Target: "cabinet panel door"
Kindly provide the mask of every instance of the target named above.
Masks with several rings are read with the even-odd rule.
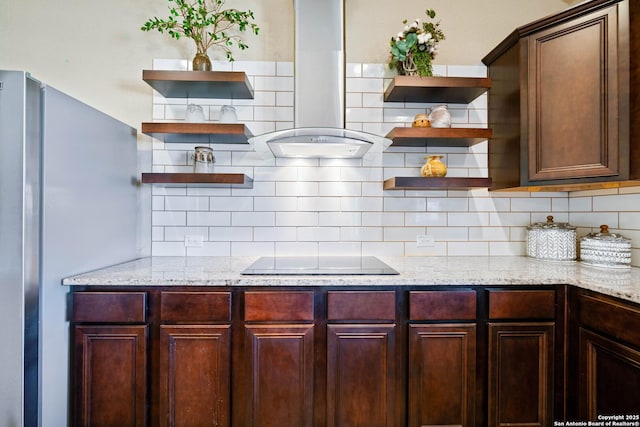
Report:
[[[475,426],[475,370],[476,326],[472,324],[439,324],[437,325],[410,325],[409,340],[409,427],[434,426]]]
[[[75,387],[75,425],[84,427],[115,426],[134,426],[138,427],[146,425],[147,388],[146,369],[147,325],[125,326],[108,326],[78,326],[74,327]]]
[[[314,335],[313,324],[303,325],[249,325],[245,327],[245,353],[248,376],[246,419],[244,426],[263,427],[311,427],[313,423],[313,349]]]
[[[394,425],[394,403],[396,369],[395,324],[363,325],[350,325],[328,325],[327,333],[327,427],[365,426],[370,427],[390,427]]]
[[[636,350],[588,331],[580,327],[579,338],[580,357],[579,368],[578,405],[579,419],[597,421],[597,415],[633,415],[637,416],[640,408],[640,352]]]
[[[488,412],[490,426],[507,426],[516,424],[520,426],[548,426],[553,424],[553,385],[554,323],[489,323]]]
[[[216,325],[198,326],[182,325],[174,326],[160,325],[160,366],[159,379],[160,383],[159,406],[161,426],[192,427],[211,425],[223,427],[229,425],[230,397],[230,327],[226,325]]]
[[[618,69],[623,67],[619,64],[618,30],[618,5],[610,7],[536,33],[528,37],[529,64],[528,75],[527,132],[523,132],[523,137],[528,138],[529,181],[616,176],[622,175],[620,155],[626,162],[628,157],[628,136],[625,125],[619,123],[627,115],[626,107],[619,105],[619,81]]]

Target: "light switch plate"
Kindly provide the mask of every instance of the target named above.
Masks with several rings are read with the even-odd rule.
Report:
[[[416,246],[419,247],[434,247],[435,245],[435,240],[433,236],[429,235],[417,235],[416,238]]]
[[[185,238],[184,243],[185,247],[203,247],[203,236],[199,235],[185,235]]]

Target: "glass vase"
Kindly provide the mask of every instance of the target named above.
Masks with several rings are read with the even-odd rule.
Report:
[[[198,52],[195,56],[192,62],[192,67],[194,71],[211,71],[212,65],[211,67],[211,62],[207,54]]]

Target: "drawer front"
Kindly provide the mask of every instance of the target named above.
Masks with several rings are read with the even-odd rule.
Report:
[[[277,321],[314,321],[314,303],[313,292],[296,292],[278,291],[270,292],[266,292],[245,292],[244,297],[244,317],[245,321],[260,321],[264,322]]]
[[[409,316],[410,320],[476,320],[476,292],[472,290],[460,290],[458,291],[411,291],[409,297]]]
[[[523,319],[528,318],[551,319],[555,318],[555,290],[517,290],[513,291],[505,290],[489,290],[489,319]]]
[[[73,309],[72,322],[100,323],[142,323],[146,322],[146,292],[77,292],[73,294]]]
[[[615,300],[589,295],[581,294],[579,300],[579,319],[580,323],[589,327],[606,333],[640,347],[640,310],[637,306],[620,302]]]
[[[328,292],[328,320],[374,321],[395,321],[395,293],[392,291],[383,291],[369,292],[365,291],[341,292]]]
[[[161,292],[160,315],[163,322],[209,322],[214,321],[229,322],[231,319],[231,292],[169,292]]]

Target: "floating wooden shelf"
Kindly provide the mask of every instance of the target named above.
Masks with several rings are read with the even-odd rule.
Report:
[[[440,178],[434,177],[430,178],[420,177],[393,177],[384,181],[383,190],[468,190],[476,188],[486,188],[490,187],[492,182],[491,178],[468,178],[464,177]]]
[[[229,187],[252,188],[253,184],[253,180],[244,174],[222,173],[142,173],[142,184],[162,184],[166,186],[178,185],[182,186],[187,185],[194,185],[216,187]]]
[[[245,72],[199,71],[178,71],[156,70],[143,70],[143,80],[165,97],[170,98],[212,98],[235,99],[253,99],[254,92]]]
[[[405,146],[420,147],[429,145],[443,147],[467,147],[479,143],[492,137],[492,133],[491,129],[481,128],[440,128],[424,127],[420,128],[404,127],[396,127],[389,132],[386,137],[392,140],[392,146]]]
[[[386,89],[384,96],[384,102],[409,102],[432,103],[445,103],[468,104],[479,96],[488,91],[492,83],[490,78],[443,77],[396,76]]]
[[[253,135],[245,125],[240,123],[209,123],[171,122],[148,122],[142,124],[142,133],[146,134],[167,143],[221,143],[246,144]]]

